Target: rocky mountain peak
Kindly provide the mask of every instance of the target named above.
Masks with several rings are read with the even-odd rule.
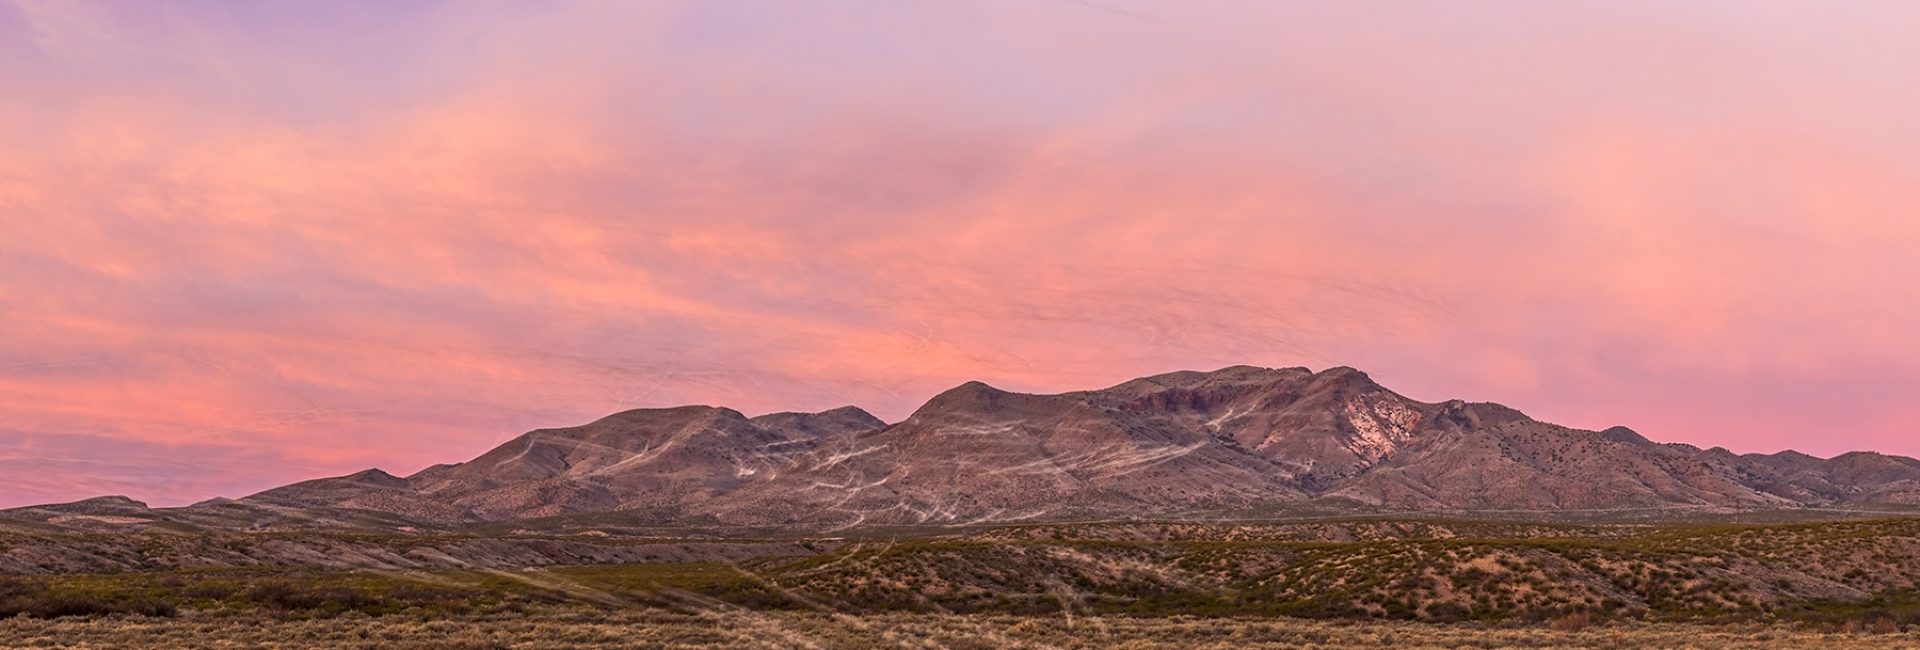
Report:
[[[925,403],[911,415],[909,419],[925,416],[951,412],[973,410],[984,410],[991,411],[1001,406],[1002,402],[1015,394],[991,386],[981,381],[969,381],[936,395]]]
[[[343,480],[351,481],[365,484],[389,487],[404,487],[408,485],[407,480],[393,475],[379,468],[371,468],[342,477]]]
[[[771,413],[750,418],[751,423],[793,438],[818,438],[850,432],[878,429],[887,426],[885,422],[862,409],[852,406],[844,406],[815,413],[797,412],[785,412]]]
[[[1613,426],[1598,433],[1601,437],[1613,441],[1636,445],[1652,445],[1652,442],[1634,430],[1624,426]]]

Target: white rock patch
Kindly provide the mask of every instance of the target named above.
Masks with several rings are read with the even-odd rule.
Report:
[[[1370,463],[1376,463],[1398,450],[1399,445],[1409,440],[1412,428],[1420,418],[1420,412],[1398,401],[1375,396],[1349,399],[1341,404],[1342,411],[1355,432],[1346,442],[1347,449]]]

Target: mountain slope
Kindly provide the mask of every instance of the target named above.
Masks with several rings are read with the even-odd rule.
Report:
[[[688,507],[752,482],[756,474],[785,468],[789,458],[810,448],[819,439],[882,425],[879,420],[852,406],[816,414],[782,413],[750,419],[731,409],[692,406],[626,411],[577,427],[531,431],[465,463],[437,466],[402,480],[375,469],[347,476],[300,483],[250,496],[242,501],[296,506],[362,508],[435,521],[520,519],[588,512],[631,511],[649,520],[674,521],[689,515]]]
[[[936,396],[901,423],[876,431],[824,441],[818,449],[797,458],[787,471],[721,501],[722,519],[745,524],[828,522],[849,526],[864,523],[954,523],[1246,507],[1302,499],[1293,472],[1210,431],[1162,427],[1134,413],[1101,404],[1084,394],[1028,395],[1004,391],[974,381]]]
[[[1617,440],[1595,433],[1522,419],[1484,428],[1468,429],[1393,456],[1387,463],[1329,492],[1327,496],[1401,509],[1441,510],[1564,509],[1590,510],[1689,507],[1762,507],[1795,505],[1795,501],[1742,484],[1736,471],[1709,458],[1660,445]]]
[[[288,485],[242,499],[193,506],[202,520],[236,521],[258,512],[282,522],[331,522],[365,515],[433,524],[605,515],[635,525],[791,526],[808,528],[1165,517],[1235,518],[1300,508],[1347,510],[1545,511],[1708,510],[1920,504],[1920,460],[1863,452],[1822,459],[1791,452],[1765,455],[1655,443],[1624,426],[1593,432],[1539,422],[1499,404],[1415,401],[1382,387],[1359,370],[1233,367],[1211,372],[1177,372],[1138,379],[1101,389],[1049,395],[1021,394],[972,381],[937,395],[901,422],[889,425],[857,408],[748,417],[730,409],[701,406],[626,411],[577,427],[531,431],[464,463],[435,466],[404,478],[376,470]],[[61,507],[17,510],[43,522],[101,511],[91,522],[143,517],[139,503],[107,500]]]

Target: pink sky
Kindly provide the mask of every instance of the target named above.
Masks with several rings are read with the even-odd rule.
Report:
[[[1904,2],[1297,2],[1049,1],[245,3],[0,1],[0,507],[118,493],[169,506],[376,466],[400,473],[470,457],[529,428],[575,424],[621,409],[711,402],[753,413],[858,404],[889,420],[968,378],[1030,392],[1090,388],[1152,373],[1233,365],[1353,365],[1412,398],[1498,401],[1567,426],[1631,425],[1654,439],[1753,451],[1920,453],[1920,102],[1916,4]]]

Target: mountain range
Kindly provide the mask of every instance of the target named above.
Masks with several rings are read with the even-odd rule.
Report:
[[[248,528],[318,522],[367,522],[438,527],[580,518],[656,526],[840,529],[873,525],[920,526],[1158,518],[1231,519],[1298,511],[1603,512],[1895,507],[1920,505],[1920,460],[1865,451],[1823,459],[1793,452],[1763,455],[1650,441],[1624,426],[1594,432],[1541,422],[1497,403],[1417,402],[1384,388],[1358,370],[1235,366],[1211,372],[1176,372],[1137,379],[1103,389],[1048,395],[1021,394],[973,381],[939,394],[901,421],[889,424],[856,407],[751,417],[727,408],[698,406],[624,411],[581,426],[530,431],[467,462],[439,465],[402,478],[377,469],[296,483],[236,500],[221,499],[182,508],[154,509],[118,496],[7,511],[14,520],[95,524],[166,519]]]

